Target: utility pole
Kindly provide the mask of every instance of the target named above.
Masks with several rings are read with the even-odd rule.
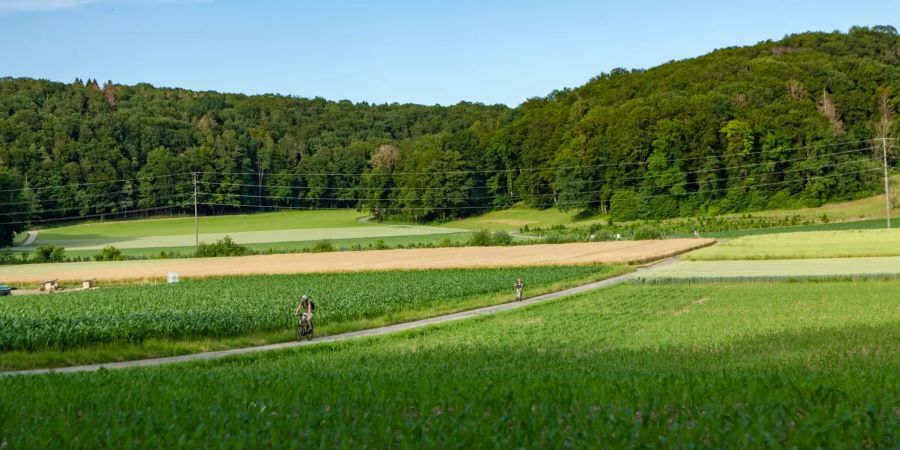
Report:
[[[193,185],[194,189],[194,197],[193,195],[194,202],[194,213],[195,235],[195,246],[199,246],[199,237],[198,214],[198,197],[197,176],[197,172],[192,172]]]
[[[258,173],[258,205],[261,209],[262,197],[262,185],[263,177],[264,175],[262,170],[261,169]]]
[[[887,146],[886,144],[887,138],[882,136],[883,164],[885,195],[886,219],[886,225],[889,230],[891,227],[891,219],[889,181],[887,159]]]

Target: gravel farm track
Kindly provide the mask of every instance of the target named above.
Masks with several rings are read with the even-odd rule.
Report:
[[[123,261],[119,262],[97,262],[34,264],[0,267],[0,281],[9,284],[39,283],[44,280],[78,281],[88,279],[115,281],[161,279],[169,272],[177,272],[180,277],[204,277],[234,275],[311,273],[358,271],[457,268],[520,267],[529,266],[642,263],[663,259],[715,243],[714,239],[673,239],[669,240],[619,241],[588,243],[524,245],[519,246],[443,248],[292,254],[258,255],[237,257]]]

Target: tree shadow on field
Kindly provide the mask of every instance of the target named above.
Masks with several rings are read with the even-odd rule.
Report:
[[[73,236],[65,235],[53,235],[52,231],[48,231],[45,235],[39,229],[37,239],[29,247],[17,247],[17,249],[28,250],[34,249],[41,246],[55,245],[65,247],[79,247],[104,245],[116,244],[138,240],[137,236],[111,236],[100,234],[81,234]]]

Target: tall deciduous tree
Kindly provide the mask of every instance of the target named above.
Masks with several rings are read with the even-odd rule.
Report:
[[[3,213],[0,217],[0,247],[11,245],[15,234],[26,229],[26,222],[29,218],[32,205],[27,189],[21,177],[5,169],[0,168],[0,204],[4,205],[0,209]]]

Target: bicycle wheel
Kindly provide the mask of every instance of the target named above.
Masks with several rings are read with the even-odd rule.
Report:
[[[309,341],[312,337],[312,326],[304,320],[301,320],[298,326],[298,341],[301,341],[304,337]]]

